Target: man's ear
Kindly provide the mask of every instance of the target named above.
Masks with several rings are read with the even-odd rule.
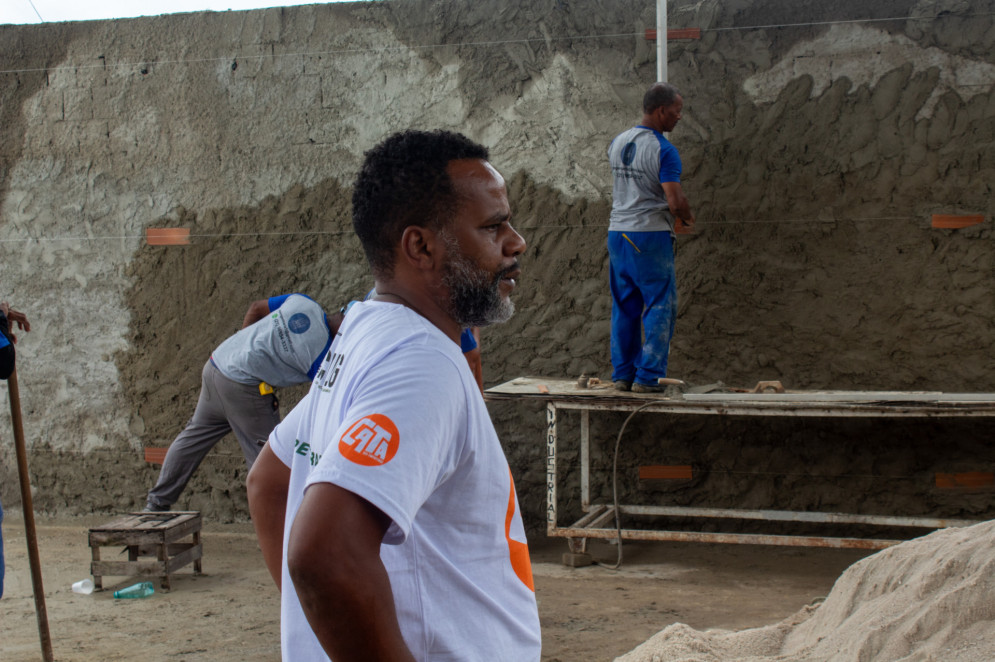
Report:
[[[416,269],[427,270],[433,270],[440,264],[442,243],[438,233],[429,228],[415,225],[405,227],[401,240],[399,249],[402,258]]]

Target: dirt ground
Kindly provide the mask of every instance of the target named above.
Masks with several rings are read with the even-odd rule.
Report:
[[[625,542],[623,566],[617,571],[600,566],[572,569],[561,565],[560,556],[567,549],[563,540],[543,538],[531,541],[534,573],[543,633],[543,661],[609,661],[635,647],[666,626],[679,621],[697,629],[718,628],[737,630],[774,623],[827,595],[839,574],[867,552],[730,545]],[[172,591],[140,600],[114,600],[111,590],[135,582],[135,578],[105,577],[105,591],[81,596],[70,591],[73,582],[89,577],[88,528],[106,522],[106,518],[38,519],[37,528],[48,619],[56,661],[169,660],[207,660],[279,661],[279,599],[263,564],[250,524],[204,524],[203,576],[193,576],[191,565],[174,575]],[[3,527],[7,572],[4,597],[0,602],[0,658],[7,662],[35,661],[41,658],[24,527],[18,512],[8,512]],[[590,549],[598,560],[615,562],[615,547],[595,542]],[[114,552],[104,547],[102,558],[112,561]]]

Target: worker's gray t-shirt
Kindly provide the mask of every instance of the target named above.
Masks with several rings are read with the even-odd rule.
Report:
[[[613,203],[608,230],[640,232],[663,231],[674,232],[674,218],[670,211],[661,182],[679,182],[682,166],[677,150],[662,134],[648,127],[636,126],[618,135],[611,143],[608,153],[613,179]]]
[[[211,358],[216,367],[228,378],[238,383],[253,384],[264,382],[278,388],[307,382],[312,379],[331,343],[331,336],[324,312],[318,304],[304,295],[291,294],[270,298],[268,302],[270,310],[268,315],[225,340],[214,352]]]

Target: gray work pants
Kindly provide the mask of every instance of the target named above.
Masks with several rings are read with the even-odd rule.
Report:
[[[175,502],[206,455],[228,432],[234,432],[250,469],[258,456],[270,433],[280,420],[277,402],[273,394],[261,395],[257,385],[240,384],[225,377],[209,360],[203,368],[201,390],[195,412],[185,428],[170,445],[156,484],[148,494],[146,508],[150,510],[168,510]]]

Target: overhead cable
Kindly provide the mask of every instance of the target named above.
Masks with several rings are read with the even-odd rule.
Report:
[[[703,227],[715,225],[776,224],[817,224],[876,221],[918,221],[918,217],[902,216],[884,216],[882,217],[866,217],[819,219],[755,219],[733,220],[709,220],[700,222]],[[348,229],[332,231],[275,231],[216,233],[190,233],[189,238],[222,239],[254,237],[284,237],[326,235],[352,235],[354,230]],[[132,240],[141,241],[147,237],[143,234],[128,235],[41,237],[14,238],[0,239],[0,244],[17,244],[71,242],[115,241]],[[515,228],[521,231],[535,231],[551,229],[585,229],[603,231],[607,229],[607,223],[600,224],[566,224],[520,225]]]

